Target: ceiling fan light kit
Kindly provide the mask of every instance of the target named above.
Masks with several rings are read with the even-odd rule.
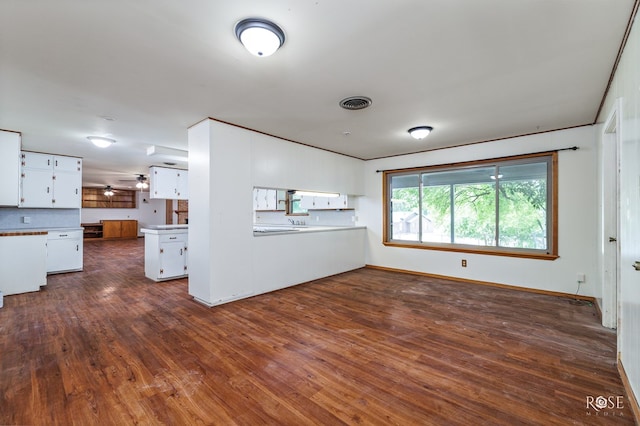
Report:
[[[149,185],[147,182],[148,178],[141,174],[140,174],[137,178],[136,188],[141,189],[146,189],[150,186]]]

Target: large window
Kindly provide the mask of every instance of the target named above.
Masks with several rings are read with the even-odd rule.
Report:
[[[557,157],[556,153],[539,154],[416,169],[385,172],[385,244],[418,248],[488,253],[501,255],[546,258],[557,258],[557,238],[555,234],[557,213],[557,207],[554,202]]]

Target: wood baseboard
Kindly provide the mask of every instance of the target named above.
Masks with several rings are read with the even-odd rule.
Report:
[[[586,296],[567,293],[536,289],[489,282],[449,276],[428,273],[401,269],[385,267],[373,265],[365,265],[366,268],[409,274],[447,280],[459,282],[469,283],[507,289],[553,296],[586,301],[596,304],[595,298],[590,296]]]
[[[618,357],[617,368],[621,378],[625,391],[627,398],[627,400],[634,415],[636,424],[640,424],[640,407],[637,399],[634,393],[623,365],[623,364],[619,354]]]
[[[595,298],[594,299],[594,305],[596,309],[597,314],[600,321],[601,324],[602,322],[602,310],[601,308],[599,299]]]

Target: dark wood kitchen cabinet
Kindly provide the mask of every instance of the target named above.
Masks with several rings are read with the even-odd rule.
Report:
[[[138,224],[137,220],[102,220],[103,228],[103,233],[102,235],[104,239],[115,238],[137,238],[138,234]]]

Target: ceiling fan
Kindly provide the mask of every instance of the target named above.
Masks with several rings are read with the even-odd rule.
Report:
[[[120,179],[119,182],[129,182],[131,183],[136,182],[135,184],[136,188],[140,189],[141,191],[148,188],[149,186],[148,179],[145,175],[141,174],[138,174],[135,179]]]
[[[147,189],[149,186],[148,182],[147,184],[148,179],[147,177],[141,174],[135,179],[137,180],[136,187],[137,188],[141,189],[139,190]]]

